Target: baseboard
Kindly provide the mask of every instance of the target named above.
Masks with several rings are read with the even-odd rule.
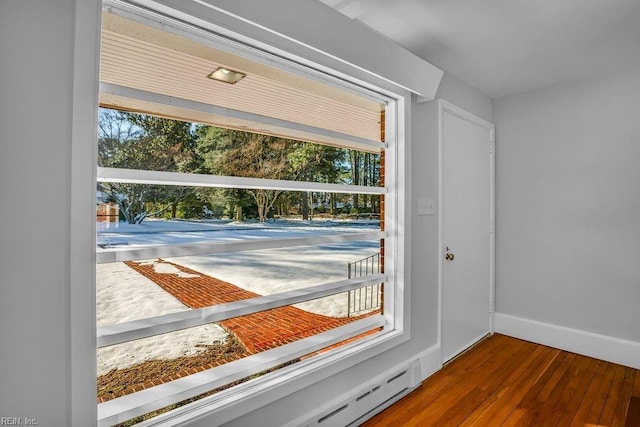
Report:
[[[440,345],[436,344],[417,354],[417,359],[420,366],[420,377],[413,385],[414,388],[407,390],[401,394],[385,402],[362,416],[350,425],[348,426],[358,426],[365,422],[395,403],[414,390],[423,381],[442,368]]]
[[[417,357],[420,361],[421,371],[421,376],[420,380],[423,381],[441,369],[443,365],[442,364],[440,346],[436,344],[419,353]]]
[[[638,369],[640,369],[640,343],[613,337],[555,325],[495,312],[495,332],[579,354]]]
[[[358,426],[393,404],[417,388],[424,379],[441,369],[440,352],[440,345],[434,345],[405,361],[394,365],[393,367],[362,384],[357,388],[347,391],[331,400],[321,403],[310,413],[304,415],[285,424],[284,427],[295,427],[332,426],[336,425],[347,426]]]

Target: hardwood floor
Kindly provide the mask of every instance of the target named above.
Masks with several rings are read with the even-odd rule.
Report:
[[[365,427],[382,426],[582,426],[639,427],[637,401],[633,396],[640,398],[640,371],[622,366],[496,334],[486,339],[450,363],[423,383],[417,390],[365,423]],[[626,423],[628,407],[629,419]]]

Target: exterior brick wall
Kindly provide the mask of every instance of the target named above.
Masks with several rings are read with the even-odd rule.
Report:
[[[380,184],[383,188],[385,185],[385,150],[383,149],[380,154]],[[385,195],[380,195],[380,223],[381,231],[385,231]],[[380,239],[380,272],[384,274],[385,258],[384,243],[384,239]],[[385,142],[385,112],[384,109],[381,113],[380,126],[380,138],[381,142]],[[384,282],[381,285],[381,312],[384,313]]]

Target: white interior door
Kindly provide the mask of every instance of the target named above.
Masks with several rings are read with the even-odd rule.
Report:
[[[440,130],[442,183],[441,240],[442,247],[441,282],[441,347],[443,362],[452,358],[485,336],[492,329],[493,281],[493,180],[494,125],[444,101],[440,101]]]

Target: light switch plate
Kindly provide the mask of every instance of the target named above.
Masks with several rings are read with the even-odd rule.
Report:
[[[434,199],[428,198],[419,198],[418,201],[418,215],[433,215],[434,213]]]

